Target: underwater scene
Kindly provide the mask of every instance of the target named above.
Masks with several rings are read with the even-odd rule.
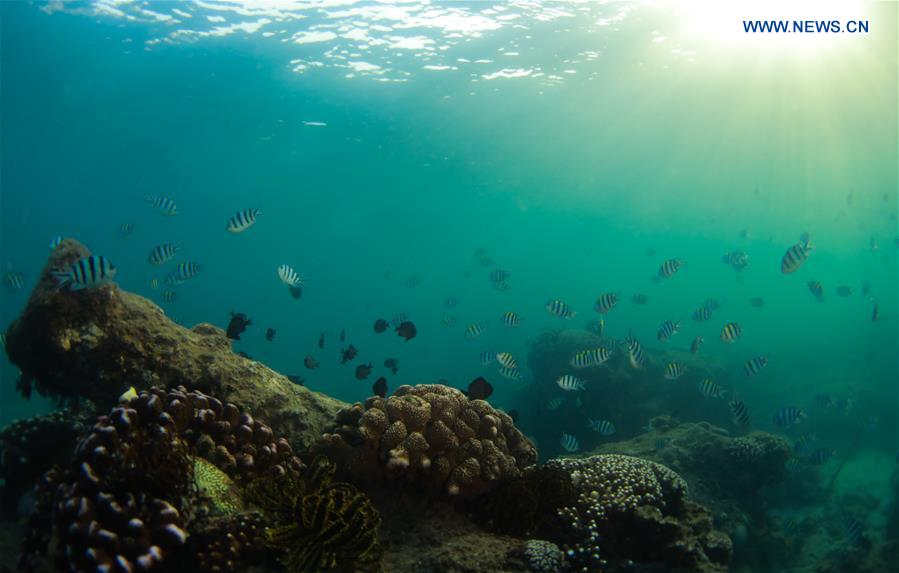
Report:
[[[0,566],[1,572],[768,573],[886,573],[899,571],[899,232],[897,228],[897,4],[892,2],[723,2],[232,0],[0,1]]]

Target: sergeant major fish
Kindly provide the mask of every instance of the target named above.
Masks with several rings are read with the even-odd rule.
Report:
[[[795,272],[805,261],[808,257],[810,252],[813,248],[810,242],[808,233],[803,233],[800,238],[799,242],[789,247],[782,258],[781,267],[782,273],[787,274]]]
[[[173,258],[181,250],[180,246],[174,243],[167,243],[157,246],[152,249],[148,257],[148,262],[155,266],[161,266]]]
[[[567,304],[559,300],[554,300],[549,302],[545,306],[546,310],[551,314],[566,319],[572,319],[576,314],[576,312],[572,311]]]
[[[72,264],[68,271],[54,271],[50,274],[57,282],[57,288],[73,291],[100,286],[111,282],[117,271],[116,267],[104,257],[96,255],[92,255],[81,259]]]
[[[153,196],[151,195],[146,197],[146,201],[154,206],[164,215],[169,216],[173,216],[178,214],[177,206],[173,200],[169,198],[161,196]]]
[[[227,230],[232,233],[240,233],[245,231],[255,224],[257,216],[261,214],[261,209],[244,209],[239,211],[229,218],[226,227]]]

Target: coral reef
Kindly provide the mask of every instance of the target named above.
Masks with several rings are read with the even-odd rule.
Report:
[[[691,497],[712,508],[724,529],[730,533],[752,520],[747,514],[763,507],[760,497],[763,488],[779,483],[786,478],[785,464],[791,454],[790,443],[783,437],[764,432],[752,432],[746,436],[734,437],[726,430],[707,423],[680,423],[676,419],[665,416],[650,420],[653,431],[639,435],[629,440],[605,444],[595,449],[594,453],[614,453],[640,456],[664,464],[676,471],[687,480],[691,487]]]
[[[192,570],[235,571],[242,562],[257,558],[262,548],[290,555],[327,546],[333,555],[348,547],[350,555],[361,539],[370,546],[378,544],[364,528],[333,528],[341,519],[358,526],[353,516],[369,502],[347,484],[331,484],[316,466],[309,476],[285,439],[235,405],[183,387],[166,391],[154,388],[120,404],[106,416],[102,416],[76,448],[73,458],[64,471],[51,470],[40,482],[38,505],[24,540],[20,566],[25,571],[38,569],[49,549],[56,569],[74,571]],[[247,509],[260,490],[276,491],[282,482],[316,495],[309,514],[285,502],[306,503],[311,496],[296,498],[269,496],[280,504]],[[275,533],[293,525],[307,532],[306,538],[291,537],[292,546],[273,540]],[[337,560],[329,560],[295,571],[323,571],[337,568]],[[320,494],[341,487],[343,497]]]
[[[25,494],[34,487],[40,476],[55,464],[64,462],[74,448],[77,437],[83,429],[83,424],[66,410],[15,422],[0,430],[0,503],[0,516],[10,519],[16,516],[20,501]]]
[[[677,411],[681,415],[711,420],[722,425],[728,424],[730,415],[726,405],[714,409],[714,403],[699,401],[697,386],[702,379],[710,378],[723,387],[728,388],[731,373],[720,358],[702,354],[694,355],[685,350],[678,350],[680,341],[666,343],[663,349],[658,349],[654,339],[641,340],[645,359],[642,368],[633,368],[629,363],[623,341],[582,330],[545,331],[531,345],[527,361],[535,383],[522,391],[517,408],[521,412],[525,430],[536,440],[541,452],[563,452],[559,445],[559,433],[563,431],[575,435],[583,448],[588,451],[606,438],[588,428],[588,417],[612,420],[620,434],[630,435],[639,433],[646,420],[663,412]],[[570,362],[577,352],[605,347],[611,356],[602,366],[575,368]],[[554,382],[564,375],[574,375],[585,382],[585,389],[574,396],[560,391]],[[665,379],[665,366],[671,362],[679,362],[686,373],[675,383]],[[546,405],[552,398],[562,398],[562,404],[549,411]],[[533,423],[550,418],[554,423]]]
[[[29,396],[32,387],[42,394],[64,399],[88,399],[104,410],[114,405],[118,396],[131,386],[139,390],[157,386],[172,388],[183,385],[241,404],[253,411],[265,413],[267,424],[297,447],[308,444],[319,436],[331,423],[334,413],[346,404],[330,397],[312,392],[262,365],[232,353],[231,342],[220,328],[207,324],[200,324],[188,330],[173,322],[151,301],[119,289],[115,284],[74,292],[58,291],[50,274],[91,253],[75,240],[66,239],[52,253],[22,315],[10,326],[6,334],[8,356],[23,372],[21,392]]]
[[[439,384],[424,384],[415,386],[400,386],[390,398],[369,397],[363,405],[358,403],[337,413],[336,419],[339,427],[334,434],[325,434],[314,450],[335,459],[341,471],[361,482],[379,481],[401,477],[416,483],[426,490],[467,498],[480,494],[498,483],[519,477],[522,469],[536,461],[537,453],[533,444],[518,431],[510,417],[482,400],[470,400],[459,390]]]
[[[726,571],[731,552],[730,541],[725,535],[713,529],[710,516],[704,508],[686,500],[687,485],[681,477],[666,467],[647,460],[619,455],[598,455],[587,458],[561,458],[548,461],[548,465],[561,468],[570,473],[577,497],[560,511],[569,524],[569,532],[564,542],[569,568],[582,571],[656,570],[694,572]]]
[[[525,545],[525,555],[531,570],[537,573],[555,573],[559,571],[562,565],[563,559],[563,554],[559,547],[554,543],[542,540],[528,540]]]

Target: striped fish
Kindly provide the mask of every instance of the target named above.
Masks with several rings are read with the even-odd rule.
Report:
[[[248,229],[255,224],[257,216],[261,214],[260,209],[244,209],[239,211],[229,218],[226,228],[230,233],[240,233]]]
[[[495,290],[503,292],[508,291],[510,288],[509,284],[505,281],[501,281],[499,282],[493,283],[493,286]]]
[[[667,365],[665,369],[664,378],[671,381],[679,379],[685,372],[685,367],[680,363],[676,362],[672,362]]]
[[[801,409],[794,406],[785,406],[777,411],[774,416],[774,424],[780,427],[786,427],[798,423],[807,416]]]
[[[459,301],[457,297],[451,296],[444,301],[444,308],[449,309],[455,308],[458,305]]]
[[[662,278],[669,278],[675,274],[683,265],[683,261],[676,259],[669,259],[664,261],[660,267],[658,272],[658,276]]]
[[[791,473],[797,473],[803,469],[803,463],[801,459],[794,456],[789,458],[785,464],[787,471]]]
[[[556,397],[547,401],[546,405],[548,410],[555,410],[561,405],[563,401],[562,397]]]
[[[597,347],[599,348],[586,350],[576,353],[570,362],[570,365],[578,369],[597,366],[604,364],[610,357],[609,351],[604,347]]]
[[[52,237],[49,243],[49,246],[50,250],[54,250],[61,244],[63,240],[62,236],[57,235],[57,236]]]
[[[673,322],[669,320],[665,320],[658,328],[657,335],[658,340],[664,342],[670,339],[674,335],[678,333],[681,321]]]
[[[616,433],[616,429],[613,423],[607,420],[595,420],[588,418],[588,426],[596,432],[606,436],[611,435]]]
[[[151,289],[156,290],[157,290],[159,286],[159,279],[154,277],[151,281],[150,283]]]
[[[119,237],[126,237],[132,234],[134,230],[134,224],[130,222],[126,222],[121,225],[119,229]]]
[[[563,432],[560,441],[562,448],[569,452],[575,452],[579,450],[579,444],[577,439],[572,435]]]
[[[24,276],[22,273],[14,271],[7,271],[4,276],[4,282],[10,289],[14,291],[21,290],[24,286]]]
[[[613,293],[604,293],[599,296],[595,304],[595,310],[600,313],[604,314],[607,313],[617,305],[619,299],[617,294]]]
[[[638,340],[629,333],[626,342],[628,351],[629,361],[630,364],[633,368],[638,369],[642,368],[645,360],[644,352]]]
[[[478,354],[477,361],[482,365],[488,365],[495,361],[497,358],[498,353],[493,350],[485,350]]]
[[[476,338],[486,332],[486,329],[479,323],[470,323],[466,329],[465,336],[470,339]]]
[[[499,352],[496,356],[497,361],[501,366],[512,369],[517,369],[518,367],[517,363],[515,359],[510,352]]]
[[[851,515],[846,514],[843,518],[844,531],[848,542],[853,545],[857,545],[862,541],[864,534],[864,528],[861,522]]]
[[[807,283],[808,289],[819,302],[824,302],[824,290],[822,285],[819,281],[813,280]]]
[[[495,269],[489,273],[489,279],[495,283],[503,282],[511,276],[507,271],[500,269]]]
[[[515,328],[520,325],[520,316],[515,313],[511,311],[509,311],[503,314],[502,319],[503,324],[509,327]]]
[[[811,434],[804,434],[799,436],[794,443],[793,447],[794,453],[801,454],[808,450],[812,443],[816,439],[815,435]]]
[[[405,286],[408,288],[413,288],[418,286],[421,284],[421,280],[417,277],[413,276],[414,277],[409,277],[405,282]]]
[[[166,276],[165,281],[167,284],[174,285],[180,284],[197,276],[201,269],[201,265],[193,262],[181,262]]]
[[[442,319],[441,324],[443,328],[450,328],[455,325],[457,321],[457,317],[453,316],[447,316]]]
[[[477,257],[477,262],[482,266],[491,266],[495,263],[492,259],[485,255],[481,255]]]
[[[408,317],[406,313],[396,313],[391,320],[391,324],[395,329],[404,322],[408,321]]]
[[[720,335],[720,339],[724,342],[733,342],[739,338],[742,333],[742,329],[738,323],[733,322],[731,323],[727,323],[722,329]]]
[[[176,254],[182,250],[180,246],[174,243],[167,243],[157,246],[152,249],[148,257],[148,262],[153,265],[159,266],[164,264],[173,258]]]
[[[858,423],[858,430],[864,433],[869,433],[875,430],[878,424],[879,420],[876,416],[870,416],[863,419]]]
[[[167,290],[162,293],[162,299],[164,302],[171,303],[175,302],[177,299],[177,293],[173,291]]]
[[[633,295],[632,300],[633,304],[638,305],[645,305],[648,301],[648,296],[644,294],[638,293]]]
[[[290,266],[286,264],[281,264],[277,270],[277,274],[282,282],[289,287],[297,287],[305,284],[305,280]]]
[[[710,319],[712,314],[712,310],[708,305],[703,305],[698,308],[693,312],[692,317],[694,321],[698,322],[702,322],[706,321]]]
[[[498,369],[499,374],[505,378],[518,381],[521,380],[521,374],[518,369],[514,368],[502,367]]]
[[[175,203],[172,199],[162,196],[153,196],[151,195],[146,197],[146,201],[156,207],[163,215],[170,216],[177,215],[178,211]]]
[[[696,336],[692,342],[690,348],[690,352],[695,355],[699,350],[704,342],[704,337],[700,336]]]
[[[572,311],[567,304],[559,300],[554,300],[547,303],[545,307],[549,313],[562,318],[569,319],[574,317],[576,313]]]
[[[826,447],[817,449],[810,454],[808,458],[810,463],[816,465],[820,465],[825,463],[832,457],[836,454],[835,450]]]
[[[768,363],[768,359],[762,355],[751,359],[746,362],[743,367],[744,373],[747,377],[752,377],[757,375]]]
[[[68,271],[57,271],[51,272],[51,276],[57,281],[57,288],[73,291],[100,286],[109,283],[118,271],[113,264],[102,256],[92,255],[75,262]]]
[[[566,391],[580,391],[585,389],[585,382],[577,377],[570,375],[562,375],[555,383],[562,389]]]
[[[706,378],[700,382],[698,386],[701,394],[706,397],[717,398],[721,398],[727,393],[719,385],[710,379]]]
[[[750,422],[750,411],[747,405],[741,400],[735,398],[728,403],[732,414],[732,420],[735,425],[748,425]]]
[[[808,257],[810,252],[813,248],[811,244],[807,233],[803,233],[799,242],[789,247],[782,258],[781,267],[782,273],[787,274],[795,272],[805,261]]]

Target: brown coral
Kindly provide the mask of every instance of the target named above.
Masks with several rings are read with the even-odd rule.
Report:
[[[475,496],[501,481],[519,477],[522,468],[535,462],[537,455],[534,445],[522,435],[508,415],[495,409],[483,400],[469,400],[461,391],[444,385],[400,386],[390,398],[371,397],[362,405],[358,403],[339,412],[336,417],[339,427],[336,433],[324,435],[316,449],[335,459],[344,472],[359,479],[389,479],[401,476],[434,490],[465,497]]]
[[[210,500],[199,492],[228,492],[228,487],[197,488],[194,457],[212,453],[211,460],[224,480],[244,482],[262,475],[298,475],[302,467],[284,438],[276,438],[270,429],[236,406],[198,392],[180,388],[166,392],[155,388],[113,409],[108,416],[102,416],[77,447],[66,473],[51,472],[42,483],[39,507],[32,524],[46,529],[28,534],[20,565],[26,571],[38,566],[48,544],[56,548],[54,558],[61,571],[117,571],[178,569],[174,561],[192,533],[206,530],[209,508],[233,508],[227,500]],[[224,529],[220,533],[233,540],[235,531]],[[248,520],[233,522],[243,527]],[[49,513],[50,523],[41,521]]]

